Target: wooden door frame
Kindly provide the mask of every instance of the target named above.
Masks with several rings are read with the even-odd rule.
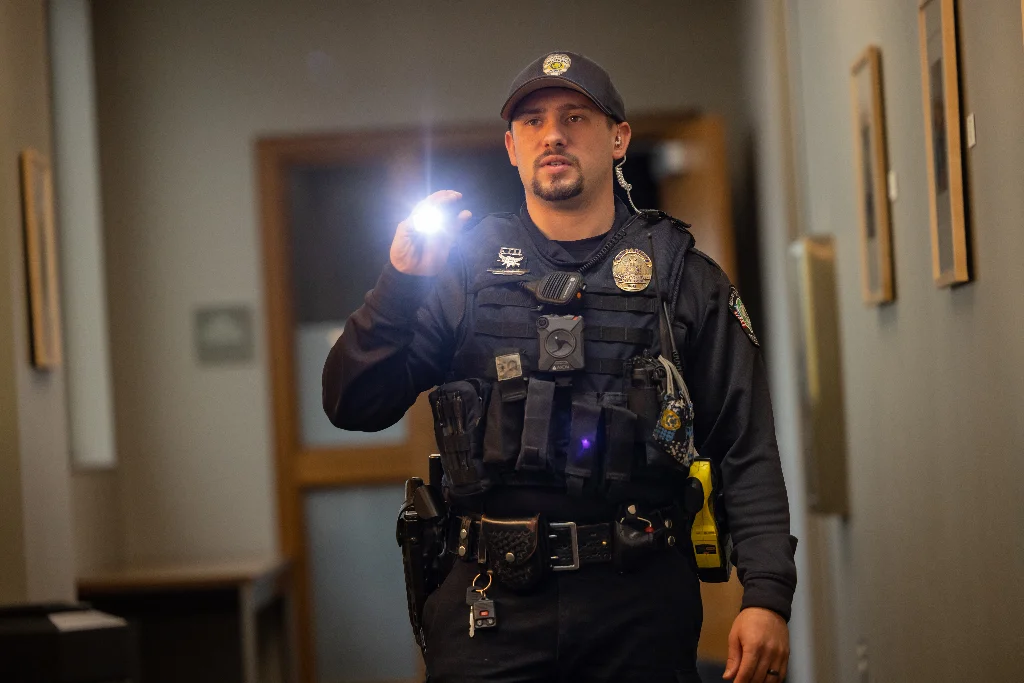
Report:
[[[283,557],[291,561],[299,676],[304,683],[313,683],[315,675],[311,592],[302,491],[335,486],[403,483],[408,476],[425,474],[426,454],[435,449],[429,412],[422,397],[410,411],[409,443],[399,446],[370,446],[358,448],[303,447],[300,436],[296,382],[290,246],[288,175],[293,167],[329,167],[411,150],[477,150],[491,148],[504,137],[503,125],[465,125],[436,128],[427,133],[421,129],[354,131],[326,134],[264,137],[255,144],[262,246],[269,375],[272,398],[273,435],[280,551]],[[631,122],[634,138],[680,137],[680,126],[701,118],[679,112],[641,117]]]
[[[290,241],[288,174],[294,167],[325,167],[374,159],[397,150],[425,148],[426,139],[422,130],[360,132],[263,138],[255,143],[262,239],[269,374],[272,397],[273,433],[280,552],[294,564],[292,574],[300,681],[314,683],[315,671],[311,592],[302,491],[317,488],[366,484],[396,484],[415,474],[424,475],[427,454],[434,449],[429,413],[422,398],[409,412],[410,427],[408,443],[400,446],[368,446],[357,449],[303,446],[300,435],[296,381]],[[431,149],[475,149],[489,147],[504,133],[500,126],[478,126],[433,130],[429,137]]]

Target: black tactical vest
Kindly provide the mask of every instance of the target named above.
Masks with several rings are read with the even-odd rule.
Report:
[[[569,265],[554,263],[542,254],[516,214],[488,215],[461,240],[466,270],[466,309],[447,383],[431,395],[436,434],[442,453],[449,492],[457,497],[478,494],[497,486],[563,487],[571,494],[616,498],[615,492],[665,481],[676,468],[674,461],[648,442],[655,414],[639,409],[625,373],[625,361],[644,354],[660,354],[657,287],[653,279],[647,285],[624,265],[644,258],[635,249],[654,260],[654,271],[670,312],[675,310],[686,251],[694,244],[686,225],[660,212],[641,212],[615,230],[586,262]],[[545,372],[537,367],[542,360],[538,321],[544,314],[582,316],[583,371]],[[542,305],[524,285],[554,271],[576,271],[582,274],[586,289],[567,306]],[[448,433],[443,425],[446,418],[438,399],[458,392],[462,433]]]

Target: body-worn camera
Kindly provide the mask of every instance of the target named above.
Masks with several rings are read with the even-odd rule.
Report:
[[[584,369],[583,324],[583,317],[576,315],[543,315],[536,321],[539,332],[539,350],[538,371],[545,372],[568,372]]]

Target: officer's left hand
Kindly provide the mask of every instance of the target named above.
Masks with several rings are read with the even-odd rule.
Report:
[[[789,632],[785,620],[775,612],[762,608],[750,607],[741,611],[735,620],[729,636],[729,653],[724,679],[735,679],[734,683],[782,683],[786,677],[789,655]],[[778,676],[766,674],[769,669],[780,672]]]

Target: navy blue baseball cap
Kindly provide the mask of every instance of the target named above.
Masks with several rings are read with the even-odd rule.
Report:
[[[514,80],[510,88],[508,97],[501,110],[501,116],[505,121],[510,122],[520,101],[536,90],[552,87],[568,88],[582,93],[594,102],[600,110],[619,123],[626,120],[624,103],[606,71],[596,63],[580,54],[569,52],[553,52],[537,59],[523,70]]]

